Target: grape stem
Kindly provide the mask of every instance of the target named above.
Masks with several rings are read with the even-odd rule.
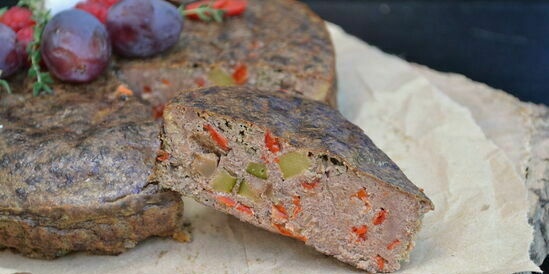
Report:
[[[49,85],[53,83],[53,80],[48,72],[42,72],[40,65],[41,60],[40,45],[43,30],[49,19],[49,11],[44,11],[41,6],[41,2],[38,0],[20,0],[18,4],[20,6],[25,6],[31,9],[36,24],[34,27],[33,39],[26,49],[31,61],[31,66],[28,71],[28,76],[36,79],[33,85],[33,95],[38,96],[43,92],[51,94],[53,91]]]
[[[188,10],[184,10],[183,6],[180,7],[181,12],[183,16],[196,15],[198,16],[200,20],[207,22],[215,21],[216,22],[223,22],[223,17],[225,12],[223,10],[214,8],[209,4],[205,4],[203,5],[202,5],[197,8]]]

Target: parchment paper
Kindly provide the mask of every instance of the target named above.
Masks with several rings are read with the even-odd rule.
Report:
[[[468,109],[449,97],[405,61],[383,53],[344,33],[332,24],[330,28],[337,51],[340,108],[343,114],[359,126],[400,166],[410,179],[425,191],[435,204],[437,210],[427,214],[409,263],[403,265],[401,273],[508,273],[522,271],[540,271],[530,260],[527,252],[532,239],[532,229],[526,221],[527,209],[526,190],[518,169],[509,158],[481,129]],[[31,260],[7,251],[0,252],[0,274],[17,272],[46,273],[359,273],[361,272],[319,253],[295,240],[269,233],[185,199],[185,217],[191,222],[194,241],[185,245],[166,239],[152,239],[119,256],[92,256],[84,254],[75,254],[52,261]],[[468,92],[465,85],[463,92]]]

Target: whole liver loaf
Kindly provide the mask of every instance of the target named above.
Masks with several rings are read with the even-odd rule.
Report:
[[[434,208],[423,192],[410,182],[402,172],[360,129],[343,118],[339,112],[317,102],[277,92],[263,92],[245,87],[236,88],[208,88],[180,95],[167,106],[164,114],[165,122],[161,139],[165,157],[157,164],[153,180],[163,186],[191,197],[204,204],[236,216],[242,220],[271,231],[298,239],[326,254],[370,272],[387,272],[399,269],[401,260],[406,259],[414,244],[413,240],[419,228],[423,214]]]
[[[88,85],[55,85],[55,95],[34,97],[30,94],[14,94],[0,99],[0,196],[0,247],[12,248],[30,257],[52,258],[74,251],[87,251],[95,253],[117,254],[150,236],[171,236],[178,233],[182,220],[183,205],[179,196],[173,192],[160,190],[158,186],[147,183],[159,147],[158,132],[160,124],[149,115],[148,107],[135,98],[113,96],[119,82],[112,77],[106,77]],[[27,89],[22,85],[19,90]]]

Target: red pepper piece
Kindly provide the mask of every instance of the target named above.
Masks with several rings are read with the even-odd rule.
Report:
[[[211,137],[223,150],[228,151],[229,149],[228,142],[226,138],[213,128],[213,126],[206,124],[205,126],[204,124],[204,129],[208,131]]]
[[[215,0],[210,6],[215,9],[220,9],[224,11],[224,16],[236,16],[242,14],[246,9],[248,5],[248,0]],[[185,7],[185,10],[190,10],[198,8],[204,5],[210,5],[211,0],[204,0],[196,2],[190,4]],[[191,19],[200,19],[196,14],[187,16]]]
[[[301,184],[303,188],[307,190],[311,190],[313,189],[319,184],[320,180],[321,179],[317,179],[311,182],[302,182]]]
[[[171,86],[172,84],[168,79],[164,78],[160,79],[160,80],[163,84],[163,85],[167,86]]]
[[[381,208],[379,212],[377,212],[373,219],[373,224],[375,225],[379,225],[383,223],[386,219],[387,215],[387,211],[385,209]]]
[[[354,194],[350,197],[355,197],[359,199],[364,202],[365,206],[369,209],[371,208],[371,205],[368,199],[369,195],[366,191],[365,189],[361,189],[356,193]]]
[[[28,9],[23,7],[15,6],[7,10],[0,18],[0,23],[4,24],[9,27],[15,32],[17,32],[22,29],[26,27],[33,26],[36,24],[32,17],[32,12]]]
[[[384,269],[386,260],[382,257],[379,255],[378,254],[375,258],[376,263],[378,267],[378,270],[381,271]]]
[[[216,196],[216,200],[220,203],[228,207],[235,207],[237,204],[238,203],[234,200],[228,197],[224,196]]]
[[[388,250],[392,250],[401,243],[397,238],[396,240],[395,240],[389,244],[388,243],[387,248]]]
[[[109,8],[118,2],[120,0],[89,0],[87,1],[101,3],[103,5]]]
[[[248,78],[248,69],[246,65],[244,64],[238,64],[235,68],[234,72],[233,72],[232,76],[235,82],[236,83],[240,85],[244,84],[247,82]]]
[[[194,83],[199,87],[204,87],[206,84],[206,79],[205,81],[204,77],[200,76],[194,79]]]
[[[273,206],[273,215],[276,215],[276,217],[280,217],[280,219],[288,219],[288,215],[286,210],[283,205],[279,204]]]
[[[248,1],[246,0],[227,0],[221,5],[221,9],[225,12],[225,16],[236,16],[242,14],[246,9],[248,5]]]
[[[99,2],[91,1],[88,1],[84,2],[79,2],[74,8],[79,9],[85,11],[89,13],[98,19],[101,23],[105,24],[106,22],[109,7]]]
[[[16,39],[18,44],[21,45],[21,48],[24,49],[21,54],[23,61],[24,59],[29,66],[30,64],[30,59],[28,58],[28,54],[26,50],[29,44],[32,42],[34,33],[34,26],[28,26],[23,28],[16,33]]]
[[[293,199],[293,203],[295,207],[294,206],[293,216],[291,217],[295,218],[302,210],[301,204],[300,201],[300,196],[294,196]]]
[[[253,210],[249,207],[241,204],[237,204],[235,208],[237,210],[249,215],[254,215],[254,214]]]
[[[278,138],[272,136],[270,132],[271,131],[266,131],[265,136],[265,144],[269,151],[273,152],[271,153],[276,153],[280,151],[281,150],[281,146],[279,142]]]
[[[152,88],[148,85],[144,85],[143,88],[143,92],[146,93],[150,93],[152,92]]]
[[[211,4],[211,7],[215,9],[220,9],[224,11],[224,16],[236,16],[241,14],[245,12],[248,5],[248,0],[219,0],[213,1],[207,0],[198,1],[193,3],[188,4],[185,8],[185,10],[191,10],[196,9],[202,6],[206,5],[206,6]],[[192,14],[187,16],[190,19],[198,20],[200,19],[197,14]]]
[[[367,236],[368,228],[366,225],[362,225],[357,227],[352,227],[352,232],[355,233],[358,238],[357,241],[363,241],[367,239]]]
[[[165,108],[165,105],[163,104],[159,104],[161,105],[154,106],[152,112],[153,110],[153,118],[158,119],[162,118],[163,117],[163,113]]]
[[[291,231],[286,228],[285,225],[274,223],[276,224],[273,224],[277,229],[281,235],[288,236],[297,239],[301,241],[306,242],[306,237],[305,237],[302,235],[295,234]]]
[[[163,150],[159,150],[157,153],[157,158],[156,156],[157,161],[163,162],[168,160],[170,158],[170,154],[167,152]]]

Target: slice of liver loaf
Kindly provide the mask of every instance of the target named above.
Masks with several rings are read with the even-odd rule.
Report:
[[[183,94],[177,97],[166,107],[164,115],[165,122],[161,139],[166,158],[157,164],[152,178],[163,186],[192,197],[198,201],[270,231],[298,239],[324,253],[362,269],[373,272],[389,272],[399,269],[401,260],[405,260],[414,244],[413,239],[420,227],[422,216],[434,206],[423,192],[410,182],[402,172],[361,130],[325,104],[278,92],[262,92],[246,87],[219,88],[214,87]]]

